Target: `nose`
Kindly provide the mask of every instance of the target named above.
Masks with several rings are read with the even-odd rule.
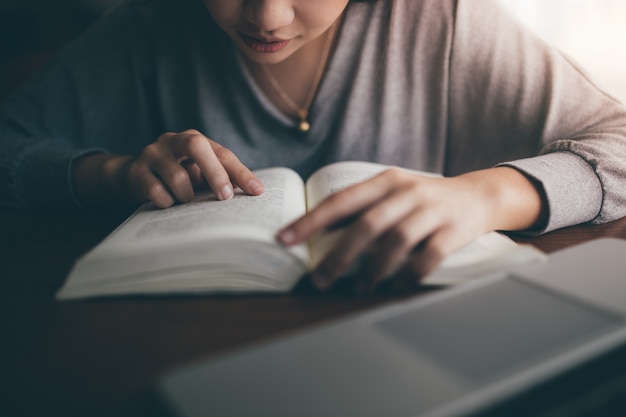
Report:
[[[292,0],[259,0],[255,1],[249,1],[246,11],[246,19],[261,31],[266,32],[273,32],[292,23],[295,16],[295,12],[292,4]]]

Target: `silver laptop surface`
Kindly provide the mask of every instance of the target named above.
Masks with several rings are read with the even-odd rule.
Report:
[[[459,416],[482,408],[611,348],[626,342],[626,240],[602,239],[552,254],[546,263],[527,266],[405,302],[367,312],[283,339],[173,371],[163,378],[160,388],[173,409],[182,416],[287,416],[291,417],[352,416],[366,417]]]

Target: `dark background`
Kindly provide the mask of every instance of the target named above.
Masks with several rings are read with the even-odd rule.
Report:
[[[0,99],[4,98],[12,92],[57,51],[81,33],[109,8],[119,0],[0,0]]]

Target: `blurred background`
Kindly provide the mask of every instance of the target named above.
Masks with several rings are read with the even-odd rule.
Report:
[[[541,36],[561,49],[581,64],[601,87],[626,104],[626,0],[499,0],[506,4],[524,23]],[[119,0],[0,0],[0,98],[6,95],[22,82],[59,48],[79,34],[105,11]]]
[[[500,0],[509,6],[520,19],[542,37],[555,45],[582,65],[591,75],[598,85],[626,104],[626,0]]]

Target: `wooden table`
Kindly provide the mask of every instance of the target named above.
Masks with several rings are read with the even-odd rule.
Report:
[[[307,292],[285,295],[232,297],[219,296],[138,298],[134,297],[66,302],[56,302],[53,295],[62,284],[74,260],[106,236],[123,218],[126,213],[108,213],[75,214],[24,212],[1,209],[0,292],[0,416],[117,416],[157,416],[166,415],[153,390],[154,383],[164,371],[186,362],[224,353],[345,315],[391,302],[399,297],[411,297],[419,294],[397,295],[386,293],[358,297],[343,288],[323,294]],[[604,235],[626,239],[626,218],[606,225],[573,227],[535,238],[519,238],[549,252]]]

